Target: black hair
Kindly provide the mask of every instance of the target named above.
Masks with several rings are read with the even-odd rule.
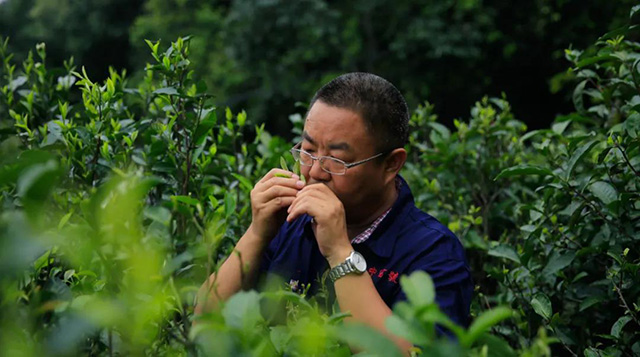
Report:
[[[362,117],[368,130],[376,140],[379,152],[388,152],[394,149],[404,147],[408,139],[409,129],[409,114],[408,107],[404,98],[398,89],[388,81],[374,74],[358,72],[341,75],[329,82],[317,91],[310,104],[309,110],[317,100],[328,105],[351,110]]]

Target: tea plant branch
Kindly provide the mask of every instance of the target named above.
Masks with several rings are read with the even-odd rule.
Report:
[[[112,332],[113,334],[112,328],[109,328],[108,331],[108,340],[109,356],[112,357],[113,355],[113,343]]]
[[[181,341],[185,346],[185,347],[189,348],[189,324],[185,323],[188,319],[188,315],[185,309],[180,295],[175,286],[175,284],[172,275],[169,279],[169,284],[174,295],[177,301],[176,301],[179,308],[180,317],[183,323],[178,323],[178,329],[182,335],[185,341]]]
[[[515,290],[515,295],[517,299],[521,300],[521,306],[529,306],[530,304],[529,300],[527,300],[524,296],[524,294],[520,288],[520,286],[518,285],[510,278],[508,273],[504,275],[507,282],[507,283],[512,290]],[[531,326],[532,324],[531,318],[531,314],[527,314],[528,326]],[[530,329],[527,330],[528,336],[530,340],[532,336]]]
[[[635,239],[626,232],[622,230],[620,226],[605,216],[603,212],[593,203],[593,201],[588,198],[582,193],[580,192],[567,181],[563,179],[563,181],[569,189],[581,198],[596,214],[608,224],[616,227],[618,231],[632,240]]]
[[[92,179],[91,184],[94,188],[95,186],[95,182],[97,178],[97,165],[99,157],[100,149],[100,148],[102,144],[101,139],[101,137],[98,132],[98,136],[96,144],[96,149],[94,153],[94,155],[91,162],[92,162]]]
[[[191,176],[192,164],[192,155],[195,148],[194,141],[192,135],[190,135],[185,138],[185,141],[187,146],[186,161],[186,172],[185,176],[183,180],[182,189],[183,195],[186,195],[188,191],[188,186],[189,180]],[[196,117],[196,122],[193,130],[194,134],[200,123],[200,119],[203,109],[204,104],[202,98],[200,100],[198,113]],[[184,119],[184,112],[182,112],[183,117]]]
[[[638,80],[635,69],[636,69],[637,65],[633,65],[629,66],[627,61],[628,69],[631,73],[635,89],[637,90],[639,95],[640,93],[640,88],[638,85]]]
[[[94,152],[94,156],[92,159],[92,180],[91,185],[95,188],[95,182],[97,178],[97,165],[99,157],[101,145],[102,145],[100,132],[98,130],[97,134],[98,138],[96,147],[96,151]],[[103,119],[102,104],[102,92],[100,87],[97,84],[96,86],[98,93],[98,122],[102,123]]]
[[[577,354],[560,338],[558,338],[558,339],[561,343],[564,349],[568,351],[573,357],[578,357],[578,354]],[[555,327],[550,324],[547,326],[551,329],[555,335],[559,335],[558,334]]]
[[[550,222],[552,223],[553,230],[557,232],[566,240],[576,245],[578,248],[573,250],[578,250],[583,248],[582,244],[581,244],[570,237],[558,228],[557,224],[554,224],[550,217],[546,214],[543,213],[545,218]],[[570,249],[567,245],[563,248]]]
[[[637,317],[633,311],[629,306],[621,291],[620,287],[612,280],[612,284],[613,284],[618,296],[622,303],[624,308],[637,325],[640,326],[640,322]]]
[[[164,330],[166,331],[177,341],[185,346],[189,346],[190,344],[190,343],[187,338],[186,340],[181,336],[176,334],[172,329],[168,328]]]
[[[615,147],[622,153],[624,160],[626,164],[632,171],[637,177],[640,177],[640,172],[639,174],[632,165],[628,157],[625,149],[620,145],[616,142]]]

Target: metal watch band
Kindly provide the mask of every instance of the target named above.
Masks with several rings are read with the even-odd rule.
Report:
[[[336,266],[330,270],[329,274],[329,278],[330,278],[332,282],[334,282],[338,279],[350,273],[355,271],[355,269],[348,258],[347,259],[347,260]]]

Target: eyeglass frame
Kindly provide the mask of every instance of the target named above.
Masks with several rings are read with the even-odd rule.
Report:
[[[366,159],[351,163],[348,163],[340,159],[334,157],[328,156],[321,156],[317,157],[304,150],[301,149],[302,142],[300,142],[290,149],[291,154],[295,157],[294,152],[297,152],[299,157],[296,161],[300,161],[300,165],[308,167],[312,167],[314,161],[318,161],[322,170],[330,174],[342,176],[346,174],[346,173],[349,168],[363,164],[381,156],[389,153],[391,151],[382,152],[375,155]],[[343,173],[335,173],[328,170],[323,167],[322,162],[323,159],[328,159],[342,164],[346,167]],[[309,165],[301,163],[303,162],[299,159],[302,152],[307,155],[312,159],[312,163]]]

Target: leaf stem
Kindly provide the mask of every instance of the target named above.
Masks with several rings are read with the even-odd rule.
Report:
[[[638,326],[640,326],[640,322],[637,317],[633,311],[629,306],[621,291],[620,287],[612,280],[612,282],[617,293],[623,305],[623,306],[627,312]]]
[[[633,164],[631,164],[626,152],[622,146],[617,143],[616,143],[615,147],[622,153],[624,160],[627,165],[637,177],[640,177],[640,172],[639,174],[632,165]]]

